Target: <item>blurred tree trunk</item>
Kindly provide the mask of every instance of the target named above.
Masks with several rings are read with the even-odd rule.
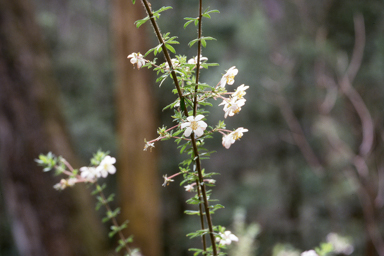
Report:
[[[0,164],[1,184],[6,207],[11,220],[11,227],[15,243],[21,256],[48,256],[99,255],[103,254],[102,247],[104,243],[101,237],[100,224],[94,217],[93,205],[89,204],[89,197],[85,196],[84,191],[78,188],[60,193],[52,189],[58,179],[49,174],[42,172],[42,168],[37,166],[34,160],[41,153],[53,152],[62,155],[68,160],[72,162],[76,161],[68,139],[58,101],[58,92],[51,68],[50,62],[45,49],[39,29],[34,19],[34,12],[29,0],[0,0]]]
[[[159,200],[158,191],[161,181],[157,179],[157,172],[155,160],[156,156],[154,152],[143,152],[144,138],[149,139],[156,137],[156,131],[154,110],[156,106],[152,96],[148,69],[135,70],[126,56],[133,52],[146,52],[145,28],[137,29],[133,22],[146,16],[139,2],[132,6],[132,1],[122,0],[114,0],[113,5],[113,26],[117,88],[116,92],[118,113],[117,119],[119,142],[119,172],[118,176],[119,192],[122,209],[122,218],[130,220],[128,232],[134,235],[135,246],[139,246],[145,256],[153,256],[160,255],[159,210]]]

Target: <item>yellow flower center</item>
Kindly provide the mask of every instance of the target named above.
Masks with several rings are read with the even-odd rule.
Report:
[[[230,84],[234,82],[234,77],[236,76],[232,75],[228,75],[226,81],[227,79],[227,84]]]
[[[241,138],[242,136],[242,134],[237,132],[232,135],[234,140],[237,140]]]
[[[198,128],[198,124],[197,121],[191,121],[191,125],[189,126],[193,129],[191,130],[196,130]]]
[[[246,93],[243,91],[241,91],[237,93],[239,99],[243,98],[243,97]]]

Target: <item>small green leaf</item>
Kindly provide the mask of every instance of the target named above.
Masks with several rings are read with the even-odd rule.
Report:
[[[211,17],[208,13],[204,13],[203,15],[202,13],[202,16],[210,19]]]
[[[201,43],[204,48],[206,47],[206,41],[203,39],[201,39]]]
[[[195,20],[190,20],[188,21],[184,24],[184,29],[191,23]]]
[[[184,213],[188,215],[200,215],[200,212],[198,211],[189,210],[185,210]]]
[[[171,52],[175,54],[176,52],[174,48],[169,44],[165,44],[166,48],[171,51]]]
[[[135,0],[132,0],[132,3],[135,4]]]
[[[136,27],[138,28],[150,19],[149,18],[148,16],[144,18],[139,20],[135,21]]]

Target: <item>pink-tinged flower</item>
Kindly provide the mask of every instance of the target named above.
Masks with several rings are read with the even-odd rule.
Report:
[[[184,186],[184,187],[187,192],[192,192],[193,190],[193,186],[194,185],[190,184],[186,186]]]
[[[236,67],[234,66],[232,67],[231,67],[221,79],[220,84],[221,87],[225,87],[226,84],[231,85],[234,83],[234,78],[237,74],[238,73],[238,69],[234,68]]]
[[[137,64],[137,68],[140,69],[144,64],[145,66],[145,59],[144,59],[142,54],[138,53],[133,53],[127,56],[129,57],[126,58],[129,58],[131,63],[134,65],[135,64]]]
[[[116,167],[113,165],[116,163],[116,159],[113,157],[109,156],[105,156],[98,167],[96,167],[96,172],[98,173],[98,177],[102,176],[103,178],[107,177],[108,173],[110,174],[114,174],[116,171]]]
[[[151,149],[155,147],[153,141],[152,143],[148,142],[147,143],[146,141],[145,146],[143,150],[143,151],[147,151],[148,149],[149,147],[151,152],[153,150]]]
[[[64,190],[67,186],[67,181],[65,179],[61,179],[59,183],[58,183],[53,186],[55,188],[53,189],[60,190]]]
[[[243,83],[242,85],[240,85],[232,95],[232,98],[235,98],[239,100],[243,98],[246,93],[245,90],[249,88],[249,86],[245,86]]]
[[[169,185],[169,183],[175,181],[172,179],[167,177],[167,175],[163,175],[164,181],[165,182],[161,185],[164,186],[164,187]]]
[[[173,68],[175,69],[179,67],[180,63],[178,59],[174,58],[171,59],[171,60]],[[168,71],[170,70],[168,62],[165,62],[165,70]]]
[[[70,186],[72,186],[76,184],[78,180],[76,179],[78,178],[69,178],[67,181],[67,185]]]
[[[228,230],[223,233],[220,233],[221,238],[217,237],[216,240],[216,241],[220,243],[222,245],[230,245],[232,241],[239,241],[238,237],[231,233],[231,231],[228,231]]]
[[[186,129],[183,136],[188,137],[189,137],[193,131],[197,138],[198,137],[202,136],[204,133],[205,128],[206,130],[207,124],[203,121],[200,120],[204,118],[204,116],[202,115],[197,115],[196,117],[192,116],[190,116],[187,118],[187,122],[181,124],[181,129],[187,128]]]
[[[245,103],[246,99],[242,99],[238,100],[237,98],[229,98],[231,99],[226,99],[221,103],[218,105],[224,105],[224,109],[223,109],[225,113],[224,117],[227,118],[228,114],[230,116],[232,116],[237,113],[240,112],[241,108]]]

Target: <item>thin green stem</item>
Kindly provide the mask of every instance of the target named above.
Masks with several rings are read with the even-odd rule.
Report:
[[[108,212],[112,212],[112,211],[103,192],[101,191],[99,191],[99,194],[102,199],[104,203],[103,204],[107,211]],[[117,232],[119,236],[122,241],[126,241],[126,239],[124,235],[121,230]],[[118,227],[119,225],[115,217],[112,217],[111,220],[114,226]],[[128,254],[129,255],[131,255],[132,251],[131,250],[128,246],[129,245],[125,244],[124,247]]]

